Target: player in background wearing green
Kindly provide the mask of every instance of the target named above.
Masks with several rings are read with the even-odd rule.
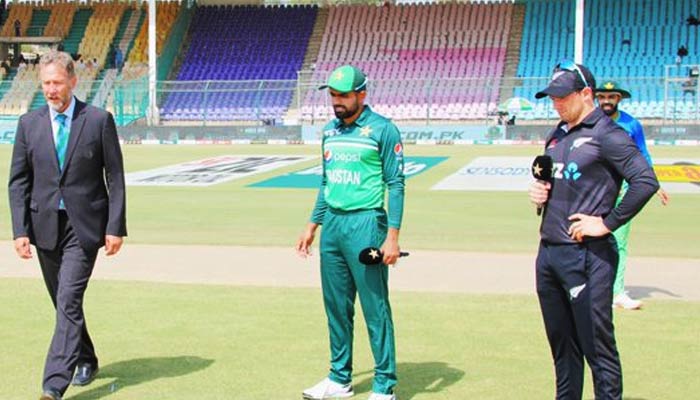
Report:
[[[624,99],[631,97],[630,93],[619,86],[616,82],[607,81],[595,90],[599,106],[602,111],[621,126],[633,140],[649,165],[653,167],[652,159],[647,149],[642,126],[639,121],[626,112],[618,109],[618,104]],[[619,260],[613,290],[613,307],[635,310],[642,307],[642,301],[630,297],[625,289],[624,278],[627,264],[628,242],[631,226],[631,220],[617,229],[613,233],[618,245]],[[659,189],[657,193],[663,206],[667,205],[670,199],[668,195],[663,189]],[[626,192],[628,187],[628,182],[624,182],[617,200],[618,205]]]
[[[324,126],[322,139],[323,175],[320,190],[309,222],[297,242],[296,249],[300,256],[307,257],[318,226],[323,225],[320,248],[322,290],[330,337],[330,374],[316,385],[303,391],[303,399],[326,399],[354,396],[352,385],[353,324],[355,298],[358,293],[368,332],[369,340],[375,363],[372,390],[369,400],[395,400],[394,388],[397,382],[394,331],[388,293],[388,266],[396,263],[400,254],[399,235],[403,211],[404,196],[403,147],[398,129],[390,120],[376,113],[365,104],[367,79],[364,73],[354,66],[346,65],[334,70],[323,89],[328,89],[336,118]],[[368,247],[379,247],[383,255],[383,264],[368,266],[360,263],[358,257],[361,250]],[[388,215],[384,207],[385,194],[388,188]]]

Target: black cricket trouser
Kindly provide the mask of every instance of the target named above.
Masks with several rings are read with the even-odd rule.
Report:
[[[547,336],[555,363],[557,392],[556,400],[580,400],[582,395],[584,367],[583,360],[584,355],[593,374],[594,391],[596,400],[616,400],[622,397],[622,381],[621,366],[615,340],[612,316],[612,289],[618,261],[617,247],[613,235],[579,244],[551,244],[541,241],[536,263],[536,286]]]
[[[56,311],[55,329],[46,360],[43,381],[43,389],[59,391],[62,395],[69,386],[77,363],[88,363],[97,367],[98,362],[93,345],[86,326],[83,309],[83,299],[98,251],[87,251],[81,247],[65,211],[59,211],[59,238],[56,250],[36,249],[41,266],[43,277]]]

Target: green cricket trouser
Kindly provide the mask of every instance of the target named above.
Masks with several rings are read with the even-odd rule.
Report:
[[[628,253],[628,241],[632,220],[621,226],[613,232],[613,234],[617,242],[619,258],[618,266],[615,279],[613,286],[613,296],[623,293],[625,288],[624,279]],[[620,194],[617,199],[616,206],[620,203],[628,187],[626,180],[623,184]]]
[[[387,216],[383,209],[364,210],[351,212],[329,209],[325,215],[320,243],[322,288],[330,338],[331,368],[328,378],[342,384],[349,384],[352,378],[353,326],[355,297],[358,292],[367,328],[375,365],[372,392],[387,394],[392,393],[397,381],[396,370],[394,333],[391,310],[388,295],[388,267],[383,264],[367,266],[359,262],[358,257],[361,250],[371,246],[380,247],[386,238],[387,230]]]

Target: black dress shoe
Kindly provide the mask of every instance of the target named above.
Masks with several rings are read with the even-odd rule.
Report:
[[[78,386],[83,386],[87,385],[92,382],[95,378],[99,370],[98,366],[94,366],[89,364],[81,364],[77,366],[74,378],[71,385]]]
[[[61,400],[61,396],[57,391],[51,390],[45,390],[39,400]]]

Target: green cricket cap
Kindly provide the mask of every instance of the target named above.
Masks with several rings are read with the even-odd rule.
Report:
[[[629,91],[622,89],[618,83],[613,81],[606,81],[599,87],[595,89],[595,93],[608,93],[612,92],[615,93],[619,93],[623,99],[626,99],[632,97]]]
[[[327,81],[327,84],[319,87],[320,90],[329,88],[341,93],[358,92],[366,90],[367,82],[367,76],[358,68],[351,65],[344,65],[332,71]]]

